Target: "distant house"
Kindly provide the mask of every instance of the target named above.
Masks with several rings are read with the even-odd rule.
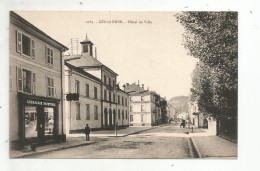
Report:
[[[66,136],[63,119],[63,71],[62,73],[63,67],[62,55],[68,48],[52,38],[17,14],[11,11],[10,14],[10,55],[9,89],[10,107],[10,142],[18,142],[19,145],[24,145],[32,143],[43,143],[44,141],[61,140],[65,141]]]
[[[156,94],[155,93],[148,90],[144,90],[144,86],[140,87],[139,84],[138,84],[133,83],[132,85],[128,84],[124,85],[124,90],[130,95],[129,106],[129,110],[130,114],[129,123],[130,126],[152,126],[157,125],[161,123],[161,111],[159,106],[159,102],[156,98]]]

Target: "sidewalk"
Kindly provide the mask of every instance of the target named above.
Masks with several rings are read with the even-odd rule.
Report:
[[[36,151],[25,152],[18,150],[10,150],[9,155],[10,158],[25,158],[29,157],[30,158],[34,156],[32,155],[37,155],[43,153],[52,152],[67,149],[82,146],[88,145],[96,143],[95,139],[91,138],[93,139],[90,141],[85,141],[85,137],[81,137],[75,138],[76,137],[72,138],[67,138],[66,142],[60,143],[51,144],[47,145],[39,146],[36,148]]]
[[[191,139],[194,146],[200,158],[207,158],[226,159],[237,159],[237,144],[214,135],[208,135],[204,136],[191,136]]]

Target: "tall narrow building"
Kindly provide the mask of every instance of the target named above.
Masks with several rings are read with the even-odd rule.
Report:
[[[65,140],[66,138],[63,119],[63,71],[63,65],[62,56],[64,51],[68,50],[68,48],[52,38],[23,18],[14,12],[10,12],[10,59],[9,86],[10,108],[10,138],[11,146],[15,144],[16,145],[21,146],[33,143],[41,144],[46,141]]]

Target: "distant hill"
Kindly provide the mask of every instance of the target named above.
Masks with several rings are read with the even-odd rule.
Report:
[[[177,96],[172,98],[167,102],[167,103],[177,111],[177,113],[188,112],[188,96]]]

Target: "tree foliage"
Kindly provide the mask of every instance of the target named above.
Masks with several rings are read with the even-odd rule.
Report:
[[[184,26],[185,32],[183,36],[184,47],[188,50],[188,54],[199,59],[200,62],[197,64],[192,76],[193,86],[191,90],[192,94],[191,99],[198,102],[200,110],[217,118],[218,117],[232,118],[237,117],[237,101],[238,79],[238,25],[237,20],[238,16],[236,12],[184,12],[176,15],[177,21],[181,23]]]

